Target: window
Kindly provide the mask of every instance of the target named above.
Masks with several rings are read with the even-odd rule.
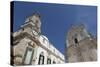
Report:
[[[33,56],[34,51],[32,47],[30,46],[31,47],[27,47],[26,50],[23,61],[23,65],[24,64],[28,65],[31,64]]]
[[[47,64],[51,64],[51,59],[49,57],[47,60]]]
[[[56,64],[55,60],[54,62],[53,60],[53,64]]]
[[[44,64],[44,56],[41,54],[40,54],[38,63],[39,65]]]
[[[74,39],[75,44],[79,43],[78,42],[77,38]]]

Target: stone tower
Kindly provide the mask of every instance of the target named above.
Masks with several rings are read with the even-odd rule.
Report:
[[[95,38],[90,35],[89,34],[86,30],[84,25],[82,24],[78,24],[80,25],[72,25],[72,26],[69,30],[67,34],[66,40],[65,51],[66,62],[77,62],[92,61],[96,61],[97,59],[97,43],[96,38]]]

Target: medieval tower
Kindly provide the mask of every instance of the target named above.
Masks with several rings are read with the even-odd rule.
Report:
[[[65,51],[66,62],[77,62],[92,61],[96,61],[97,59],[97,42],[96,38],[95,38],[89,34],[85,28],[86,27],[82,24],[78,25],[72,25],[72,26],[69,30],[67,34],[66,40]]]

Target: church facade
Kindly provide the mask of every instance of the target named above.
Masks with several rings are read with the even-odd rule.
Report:
[[[78,25],[72,25],[72,26],[69,30],[66,37],[66,46],[65,44],[66,48],[65,46],[65,52],[66,62],[70,63],[71,62],[83,62],[92,61],[96,61],[97,59],[97,39],[89,34],[85,28],[86,27],[82,24]]]
[[[41,34],[41,26],[40,15],[39,15],[35,13],[33,15],[28,17],[23,25],[21,25],[20,29],[17,31],[13,33],[12,34],[12,39],[13,41],[11,45],[11,64],[14,65],[34,65],[49,64],[54,64],[61,63],[65,63],[65,59],[63,54],[54,47],[52,43],[50,43],[50,42],[46,36]]]

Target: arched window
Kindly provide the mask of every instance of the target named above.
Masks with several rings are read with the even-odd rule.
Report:
[[[49,58],[47,58],[47,64],[51,64],[51,59]]]
[[[53,60],[53,64],[56,64],[55,60],[54,62]]]
[[[24,54],[23,64],[30,65],[32,61],[34,51],[33,47],[29,46],[26,48],[25,56]]]
[[[79,43],[78,42],[77,38],[74,39],[75,44]]]
[[[42,54],[39,55],[39,59],[38,63],[39,65],[44,64],[44,55]]]

